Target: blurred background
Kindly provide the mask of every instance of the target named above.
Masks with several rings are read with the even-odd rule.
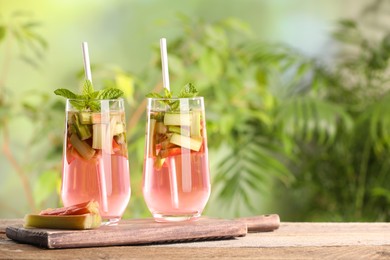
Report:
[[[64,124],[64,100],[54,95],[53,90],[64,87],[78,92],[83,80],[81,41],[88,41],[95,88],[115,87],[124,90],[127,102],[128,138],[132,194],[124,218],[150,216],[142,197],[141,185],[145,127],[145,94],[161,88],[159,41],[160,37],[167,37],[172,90],[176,91],[187,82],[192,82],[205,97],[212,181],[212,194],[204,215],[228,218],[278,212],[283,221],[390,221],[390,78],[389,69],[390,47],[390,2],[379,0],[317,0],[206,0],[171,1],[153,0],[66,0],[0,0],[0,218],[18,218],[41,209],[60,206],[61,159]]]

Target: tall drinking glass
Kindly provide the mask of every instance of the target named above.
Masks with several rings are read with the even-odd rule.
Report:
[[[161,222],[195,220],[200,217],[210,195],[210,183],[206,128],[204,102],[202,96],[193,98],[174,98],[168,99],[148,98],[147,113],[147,122],[145,148],[143,176],[143,193],[145,201],[155,220]]]
[[[93,111],[88,110],[84,111],[77,109],[83,101],[77,100],[67,99],[66,104],[66,126],[64,142],[63,159],[62,186],[61,195],[64,206],[69,206],[91,200],[96,200],[99,204],[99,208],[104,224],[114,225],[118,222],[126,208],[130,198],[130,184],[129,167],[126,140],[126,132],[124,104],[123,99],[103,100],[95,100],[90,102],[93,104]]]

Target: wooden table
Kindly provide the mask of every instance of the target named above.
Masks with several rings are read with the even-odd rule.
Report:
[[[244,237],[228,240],[169,244],[141,246],[122,246],[72,249],[56,249],[52,250],[39,248],[29,245],[16,243],[5,236],[5,228],[10,225],[23,223],[21,219],[2,219],[0,223],[0,259],[135,259],[268,259],[390,259],[390,223],[289,223],[283,222],[277,231],[265,233],[251,233]]]

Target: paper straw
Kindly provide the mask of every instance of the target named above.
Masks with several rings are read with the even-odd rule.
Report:
[[[88,43],[86,42],[82,42],[83,60],[84,60],[85,78],[90,81],[92,82],[92,78],[90,64],[88,48]]]
[[[166,40],[165,38],[161,38],[160,41],[161,58],[162,66],[163,85],[166,89],[170,90],[169,76],[168,65],[167,47]]]
[[[191,157],[191,153],[188,149],[188,151],[184,151],[184,149],[182,150],[181,161],[182,167],[184,168],[182,172],[182,188],[183,192],[191,192],[192,190],[192,178]]]
[[[182,170],[182,188],[183,192],[191,192],[192,188],[192,175],[191,158],[191,154],[190,150],[185,149],[181,149],[181,164],[183,169]],[[180,102],[180,106],[187,114],[190,109],[190,104],[188,99],[181,99]],[[181,142],[185,147],[190,147],[191,139],[182,139]],[[181,128],[180,132],[182,133],[186,130],[186,126],[181,126]]]
[[[171,194],[171,201],[174,208],[179,208],[178,188],[176,172],[176,168],[175,159],[172,157],[170,157],[169,178],[170,182]],[[163,84],[164,88],[170,90],[169,79],[168,63],[166,38],[161,38],[160,41],[161,58],[162,66],[162,70]]]
[[[171,195],[171,202],[173,206],[173,207],[177,209],[179,206],[178,192],[177,185],[177,181],[176,168],[175,159],[172,157],[169,158],[170,162],[170,168],[169,175]]]
[[[104,159],[100,157],[97,162],[98,166],[96,168],[98,176],[97,177],[99,187],[101,204],[102,202],[102,207],[104,212],[108,212],[108,206],[107,189],[104,166]],[[88,47],[88,43],[86,42],[82,42],[83,59],[84,63],[85,77],[88,80],[92,83],[92,76],[91,72],[89,54]],[[104,140],[107,141],[111,141],[109,140]]]
[[[105,178],[104,162],[103,158],[99,158],[99,159],[97,162],[98,165],[96,166],[97,174],[98,174],[97,178],[99,186],[100,198],[103,205],[101,205],[103,209],[103,212],[107,213],[108,211],[107,191],[105,183],[106,183]]]

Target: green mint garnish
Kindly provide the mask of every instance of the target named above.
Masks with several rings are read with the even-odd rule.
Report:
[[[198,91],[193,84],[189,83],[185,85],[181,90],[178,97],[181,98],[189,98],[194,97],[198,95]]]
[[[164,95],[158,94],[160,93],[155,93],[155,92],[147,94],[146,97],[151,98],[188,98],[195,97],[198,95],[198,91],[195,86],[191,83],[187,83],[180,91],[179,95],[178,96],[174,96],[173,92],[170,91],[166,88],[164,88]]]
[[[79,97],[78,95],[69,90],[65,89],[58,89],[54,91],[55,94],[61,96],[66,97],[64,98],[74,99],[78,99]]]
[[[120,97],[124,94],[122,90],[113,88],[107,88],[109,89],[105,89],[98,91],[96,98],[97,99],[116,99]]]
[[[54,91],[55,94],[72,100],[70,101],[72,105],[79,110],[100,111],[100,104],[95,100],[112,99],[116,99],[120,97],[124,94],[122,90],[111,88],[95,91],[91,81],[90,80],[86,80],[83,86],[82,93],[81,95],[73,93],[72,91],[65,89],[58,89]]]
[[[174,96],[173,92],[170,91],[166,88],[164,88],[164,95],[162,95],[158,93],[150,93],[146,95],[146,97],[151,98],[159,98],[163,99],[176,98],[190,98],[195,97],[198,95],[198,91],[192,83],[187,83],[180,91],[179,95],[178,96]],[[179,106],[179,101],[177,100],[173,101],[165,100],[166,101],[161,101],[163,102],[171,108],[171,110],[177,110]]]

